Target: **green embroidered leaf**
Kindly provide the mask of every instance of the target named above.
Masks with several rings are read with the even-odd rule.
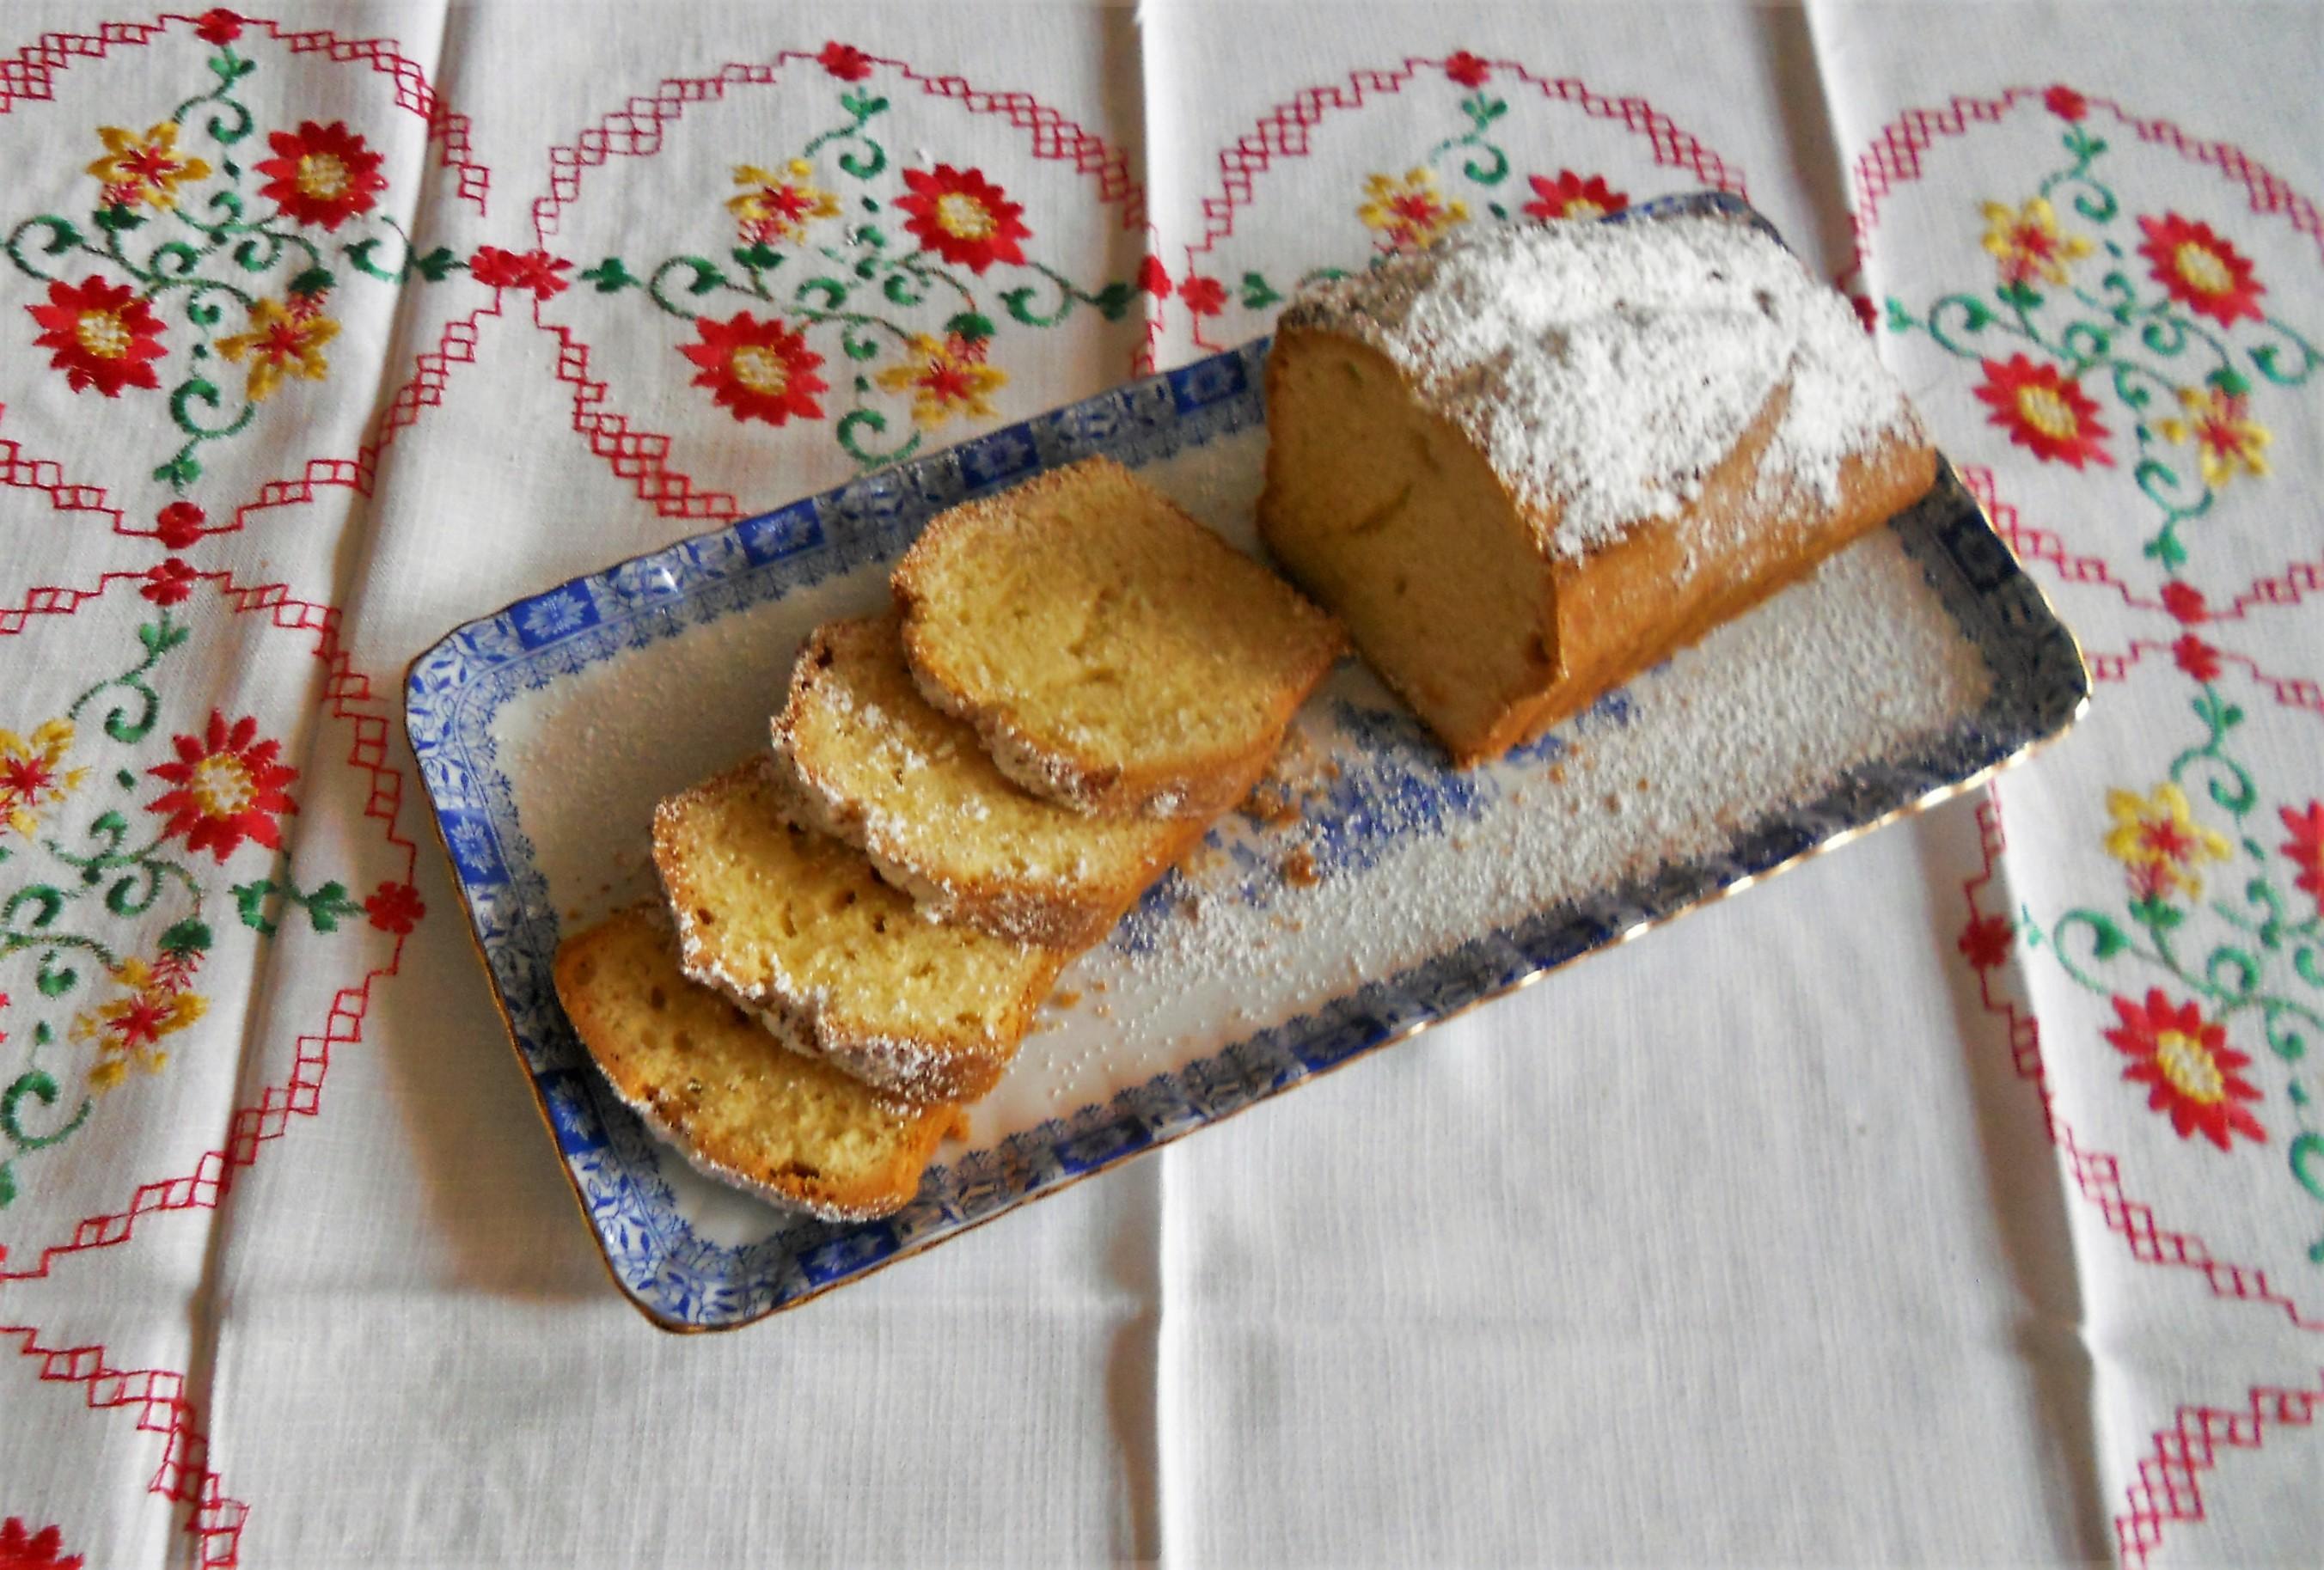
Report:
[[[2188,557],[2184,547],[2179,541],[2174,528],[2168,527],[2143,547],[2143,555],[2160,563],[2168,570],[2174,571],[2186,564]]]
[[[836,278],[817,277],[805,280],[795,293],[795,298],[804,305],[809,293],[819,295],[825,302],[822,308],[830,311],[837,311],[844,306],[849,297],[850,286]]]
[[[771,271],[779,265],[783,259],[781,253],[763,243],[756,243],[747,247],[737,247],[731,253],[738,263],[746,269],[754,271]]]
[[[166,952],[181,956],[204,952],[212,945],[213,934],[211,929],[198,918],[189,917],[172,925],[162,933],[160,940],[160,948]]]
[[[862,198],[862,207],[867,212],[878,212],[881,210],[881,205],[874,198],[867,196]]]
[[[142,226],[147,220],[126,206],[108,206],[97,210],[92,216],[97,225],[110,233],[124,233]]]
[[[1028,302],[1037,291],[1031,285],[1003,292],[1000,297],[1009,316],[1013,319],[1027,325],[1040,326],[1049,326],[1060,319],[1070,310],[1073,302],[1071,295],[1065,297],[1056,316],[1044,317],[1032,310]]]
[[[1997,319],[1995,314],[1978,299],[1971,297],[1964,298],[1964,324],[1967,329],[1972,331],[1981,330]],[[2028,308],[2039,303],[2039,296],[2032,297]]]
[[[884,249],[887,243],[887,237],[878,226],[868,223],[859,226],[856,232],[857,242],[876,250]]]
[[[840,99],[840,106],[859,124],[884,111],[889,106],[889,100],[883,96],[874,96],[865,89],[851,89]]]
[[[980,341],[991,338],[996,330],[995,325],[991,319],[981,313],[973,311],[964,311],[952,317],[944,324],[945,332],[973,341]]]
[[[2214,692],[2208,689],[2192,702],[2191,707],[2197,717],[2217,734],[2223,734],[2242,721],[2245,716],[2240,707],[2227,702]]]
[[[851,332],[843,335],[843,350],[848,359],[858,362],[869,361],[879,353],[879,345],[876,340]],[[867,390],[866,387],[859,385],[859,390]],[[858,381],[861,384],[864,380],[859,376]]]
[[[2091,930],[2094,941],[2093,954],[2098,959],[2109,959],[2130,946],[2130,939],[2109,917],[2094,913],[2084,913],[2084,918]]]
[[[1497,202],[1491,202],[1487,204],[1489,214],[1497,220],[1506,220],[1508,216],[1507,209],[1500,204]]]
[[[2158,932],[2168,931],[2180,925],[2184,921],[2184,912],[2158,896],[2151,896],[2131,903],[2128,908],[2133,918],[2142,924]]]
[[[73,246],[85,244],[85,237],[76,226],[61,217],[51,216],[33,221],[49,230],[51,239],[41,247],[44,254],[58,255]]]
[[[2005,302],[2022,311],[2030,313],[2041,308],[2043,297],[2023,280],[2015,280],[1996,289],[1997,295]],[[1981,326],[1994,319],[1972,300],[1971,326]]]
[[[1113,321],[1121,319],[1133,297],[1133,289],[1128,282],[1118,280],[1108,284],[1093,298],[1093,302],[1105,320]]]
[[[1886,325],[1893,333],[1903,333],[1917,326],[1917,320],[1896,297],[1892,296],[1886,298]]]
[[[55,962],[58,957],[56,950],[51,950],[43,953],[40,960],[35,979],[36,987],[42,996],[52,998],[62,996],[76,987],[79,978],[77,970],[69,967],[57,968]]]
[[[237,180],[241,178],[243,170],[235,160],[228,158],[221,160],[221,169],[229,179]]]
[[[875,276],[881,265],[881,259],[877,253],[865,255],[853,265],[853,271],[859,280],[868,281]]]
[[[231,890],[239,916],[244,924],[263,936],[273,936],[277,929],[275,923],[264,915],[264,903],[276,887],[271,880],[262,879],[247,884],[235,886]]]
[[[853,390],[859,396],[869,395],[873,390],[873,385],[868,376],[859,374],[854,378]]]
[[[1481,90],[1461,101],[1460,106],[1480,132],[1508,112],[1508,106],[1505,101],[1496,98],[1489,98]]]
[[[1240,301],[1246,308],[1256,310],[1264,308],[1280,301],[1284,297],[1268,283],[1262,274],[1256,271],[1246,271],[1240,281]]]
[[[455,254],[447,247],[438,246],[427,252],[413,257],[409,264],[429,282],[441,282],[457,267],[462,265]]]
[[[2238,397],[2246,395],[2250,391],[2251,385],[2248,380],[2231,368],[2222,365],[2206,379],[2209,383],[2228,397]]]
[[[124,768],[116,771],[115,777],[117,787],[124,789],[134,789],[137,778],[132,771]]]
[[[36,1022],[33,1037],[36,1045],[46,1046],[53,1043],[54,1039],[54,1032],[48,1021]]]
[[[350,262],[365,274],[386,282],[400,282],[399,273],[382,267],[373,258],[376,248],[383,243],[381,237],[371,236],[343,248]]]
[[[171,624],[166,616],[156,623],[142,624],[137,630],[140,642],[155,657],[182,644],[190,637],[190,628]]]
[[[641,281],[629,272],[618,256],[609,256],[597,265],[578,274],[581,279],[592,282],[598,293],[614,294],[625,288],[638,286]]]
[[[335,285],[335,277],[327,270],[317,265],[302,271],[291,279],[286,287],[290,294],[303,297],[313,297],[327,293]]]

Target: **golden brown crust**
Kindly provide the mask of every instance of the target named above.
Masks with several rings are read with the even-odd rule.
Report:
[[[926,1166],[943,1140],[965,1127],[960,1109],[945,1104],[915,1106],[880,1095],[827,1067],[788,1051],[728,1000],[686,980],[678,969],[673,937],[658,912],[644,905],[617,914],[561,943],[552,972],[558,997],[577,1034],[617,1095],[708,1176],[828,1219],[870,1218],[894,1213],[916,1195]],[[820,1096],[860,1103],[859,1116],[888,1133],[887,1148],[872,1169],[850,1180],[797,1158],[778,1166],[765,1163],[763,1152],[703,1124],[701,1089],[668,1080],[645,1061],[646,1052],[621,1015],[622,982],[602,982],[598,968],[631,963],[648,940],[665,975],[648,978],[682,1027],[748,1051],[763,1051],[763,1073],[804,1078]]]
[[[951,536],[976,528],[1052,491],[1071,487],[1085,464],[1118,465],[1110,459],[1089,459],[1040,474],[1017,487],[949,510],[932,519],[890,575],[891,594],[902,616],[904,650],[917,684],[930,704],[973,725],[1001,772],[1029,792],[1094,815],[1212,819],[1231,807],[1266,768],[1291,720],[1348,645],[1337,623],[1285,584],[1284,592],[1330,627],[1330,637],[1318,642],[1311,668],[1269,700],[1267,731],[1249,748],[1190,755],[1163,766],[1132,767],[1028,733],[998,708],[977,701],[974,685],[946,664],[923,625],[930,590],[922,579]],[[1169,502],[1197,535],[1226,557],[1268,571]]]
[[[1152,851],[1108,877],[976,876],[945,861],[908,836],[883,831],[798,739],[803,717],[852,622],[819,626],[803,647],[792,671],[785,708],[770,723],[774,755],[794,786],[790,794],[806,825],[862,849],[882,877],[911,896],[934,919],[969,925],[1000,937],[1077,952],[1103,939],[1149,885],[1190,851],[1207,829],[1209,819],[1183,820],[1155,834]],[[973,729],[962,723],[965,746],[980,746]]]
[[[722,963],[712,939],[717,924],[715,904],[698,885],[678,838],[685,817],[722,792],[740,788],[754,790],[762,812],[788,825],[798,813],[784,801],[784,785],[771,758],[754,757],[658,804],[653,820],[653,857],[678,933],[682,969],[689,979],[721,992],[760,1017],[779,1039],[835,1065],[864,1083],[915,1102],[971,1102],[990,1091],[1006,1071],[1039,1005],[1073,954],[1052,949],[1030,948],[1024,983],[994,1017],[969,1027],[898,1035],[834,1005],[770,967],[761,979],[739,977]],[[864,878],[899,906],[899,920],[919,921],[907,896],[880,883],[866,862]]]

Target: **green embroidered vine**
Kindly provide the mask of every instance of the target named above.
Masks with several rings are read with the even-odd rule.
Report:
[[[2240,251],[2206,225],[2172,213],[2137,217],[2135,236],[2118,227],[2125,212],[2117,195],[2095,171],[2108,144],[2070,116],[2061,142],[2068,161],[2042,178],[2034,197],[2019,207],[1987,202],[1984,247],[1997,261],[1993,289],[1945,293],[1917,315],[1895,296],[1886,300],[1886,326],[1892,334],[1923,333],[1950,355],[1979,363],[1987,378],[1976,395],[1991,409],[1990,419],[2042,460],[2080,468],[2116,464],[2116,436],[2089,389],[2109,394],[2130,423],[2132,478],[2161,518],[2144,552],[2173,574],[2189,560],[2185,528],[2206,516],[2232,479],[2264,475],[2270,433],[2251,414],[2255,388],[2304,386],[2320,363],[2315,344],[2262,304],[2266,287]],[[2096,240],[2072,227],[2075,220],[2098,226]]]
[[[668,317],[694,325],[697,337],[678,351],[699,369],[692,381],[736,418],[780,425],[833,418],[834,438],[861,468],[870,469],[917,452],[927,433],[958,417],[987,418],[1008,373],[990,359],[997,317],[1034,328],[1053,328],[1084,309],[1120,321],[1135,297],[1126,281],[1090,289],[1024,251],[1033,234],[1019,205],[977,170],[944,164],[900,171],[901,195],[884,180],[893,161],[876,132],[890,100],[862,87],[849,87],[837,100],[841,115],[775,168],[737,164],[725,208],[733,226],[726,250],[679,252],[648,263],[609,255],[576,275],[605,296],[634,292]],[[821,186],[826,167],[844,177],[837,189]],[[844,406],[834,418],[824,399],[835,391]]]
[[[152,474],[180,493],[200,478],[204,447],[242,435],[286,379],[324,380],[338,324],[326,311],[343,262],[359,274],[397,285],[415,275],[434,283],[464,265],[440,246],[421,253],[390,216],[376,220],[388,233],[340,239],[341,226],[373,213],[385,187],[382,156],[341,122],[306,122],[267,136],[259,162],[244,168],[257,121],[238,94],[258,66],[225,41],[205,61],[214,83],[142,133],[115,125],[99,128],[105,153],[87,167],[99,191],[84,225],[61,214],[45,213],[17,222],[1,248],[18,271],[48,285],[46,302],[30,310],[42,330],[34,341],[73,389],[115,398],[131,390],[161,390],[160,365],[175,367],[165,406],[182,440]],[[177,346],[168,312],[190,340]],[[378,259],[392,236],[393,266]]]

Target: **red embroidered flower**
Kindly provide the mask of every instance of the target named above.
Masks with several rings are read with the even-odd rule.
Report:
[[[2279,848],[2299,870],[2294,886],[2316,899],[2319,916],[2324,916],[2324,802],[2311,801],[2302,813],[2288,807],[2279,809],[2282,821],[2292,838]]]
[[[183,550],[195,543],[206,534],[207,516],[203,509],[189,501],[176,500],[161,508],[157,515],[156,538],[168,549]]]
[[[83,1556],[63,1554],[60,1529],[52,1525],[32,1534],[20,1518],[11,1517],[0,1522],[0,1570],[83,1570]]]
[[[268,139],[276,157],[256,164],[257,173],[269,178],[259,192],[294,221],[334,231],[346,219],[373,209],[388,181],[378,170],[384,159],[340,120],[327,125],[305,120],[294,133],[272,133]]]
[[[2170,1115],[2174,1131],[2183,1139],[2199,1131],[2224,1151],[2238,1132],[2257,1143],[2267,1141],[2264,1128],[2242,1104],[2261,1099],[2261,1092],[2235,1071],[2249,1063],[2248,1056],[2227,1046],[2224,1027],[2203,1019],[2199,1005],[2190,1001],[2173,1008],[2161,988],[2151,989],[2143,1005],[2117,996],[2112,1000],[2120,1025],[2104,1033],[2106,1039],[2133,1060],[2122,1078],[2150,1086],[2149,1108]]]
[[[1528,179],[1537,199],[1525,204],[1523,211],[1537,219],[1592,219],[1625,209],[1630,202],[1626,193],[1611,190],[1602,176],[1591,175],[1586,180],[1570,170],[1562,170],[1554,181],[1537,175]]]
[[[870,57],[853,46],[829,41],[816,57],[817,62],[833,77],[844,81],[860,81],[871,75],[872,64]]]
[[[1447,59],[1443,68],[1448,78],[1459,85],[1471,88],[1481,87],[1489,79],[1489,62],[1463,49]]]
[[[214,45],[222,46],[237,40],[241,35],[244,21],[233,11],[222,7],[210,9],[197,19],[196,32],[202,40]]]
[[[2209,617],[2206,598],[2200,591],[2181,581],[2173,580],[2165,585],[2160,594],[2165,609],[2182,624],[2190,625],[2203,622]]]
[[[815,396],[828,390],[814,371],[824,360],[807,348],[804,334],[789,330],[778,317],[761,321],[747,310],[725,321],[704,317],[696,322],[699,341],[680,346],[680,353],[702,369],[690,384],[712,389],[715,404],[729,409],[736,421],[758,419],[780,427],[792,418],[820,419],[825,412]]]
[[[1157,259],[1149,255],[1142,259],[1138,274],[1138,287],[1148,295],[1160,298],[1167,298],[1172,291],[1173,285],[1168,274]]]
[[[2153,275],[2172,298],[2192,311],[2210,317],[2223,326],[2232,326],[2238,318],[2264,319],[2256,299],[2266,289],[2255,279],[2253,264],[2206,224],[2186,220],[2174,213],[2159,219],[2143,216],[2137,221],[2146,238],[2138,249],[2149,261]]]
[[[2223,669],[2217,648],[2192,634],[2183,634],[2172,647],[2174,660],[2181,671],[2199,682],[2209,682],[2218,678]]]
[[[495,289],[520,289],[530,291],[537,298],[547,299],[570,287],[560,274],[571,269],[573,262],[538,249],[520,253],[488,245],[481,247],[467,261],[471,275],[480,282]]]
[[[2053,365],[2035,365],[2021,353],[2006,363],[1983,361],[1986,381],[1974,394],[1991,409],[1988,422],[2007,431],[2014,445],[2024,446],[2043,461],[2061,461],[2080,471],[2089,461],[2111,467],[2114,459],[2104,450],[2103,440],[2110,432],[2097,418],[2098,406],[2083,393],[2076,379],[2061,376]]]
[[[981,275],[996,260],[1020,264],[1025,260],[1019,242],[1030,237],[1031,231],[1021,222],[1022,206],[1007,200],[1003,188],[987,180],[978,170],[960,170],[940,162],[931,171],[906,170],[902,178],[910,194],[897,199],[897,206],[913,216],[905,227],[919,238],[922,249],[936,251],[946,262],[960,264]]]
[[[1972,968],[1979,971],[1995,969],[2006,961],[2014,944],[2015,928],[2009,918],[1997,915],[1979,915],[1971,921],[1960,935],[1956,946]]]
[[[425,907],[414,886],[383,881],[364,904],[371,926],[399,935],[408,934],[425,914]]]
[[[139,592],[142,597],[155,604],[164,606],[180,603],[190,596],[198,577],[193,569],[179,557],[172,556],[146,573],[147,583]]]
[[[147,804],[149,811],[169,814],[161,838],[184,836],[189,853],[208,849],[220,864],[247,839],[272,849],[281,844],[280,815],[298,810],[283,789],[299,773],[278,763],[281,744],[276,739],[258,740],[256,718],[245,715],[229,726],[219,711],[213,710],[205,739],[181,734],[173,738],[177,758],[147,772],[175,787]]]
[[[91,277],[77,287],[57,280],[48,286],[48,303],[25,308],[42,330],[34,339],[34,346],[52,351],[51,367],[66,372],[69,388],[77,392],[94,387],[107,398],[117,397],[124,386],[158,390],[158,378],[151,362],[164,355],[161,321],[132,289]]]
[[[2088,99],[2081,94],[2062,85],[2055,85],[2045,90],[2043,102],[2052,113],[2070,123],[2082,121],[2089,112]]]
[[[1213,317],[1220,314],[1226,300],[1226,292],[1222,284],[1215,279],[1189,276],[1179,285],[1179,294],[1190,312],[1198,317]]]

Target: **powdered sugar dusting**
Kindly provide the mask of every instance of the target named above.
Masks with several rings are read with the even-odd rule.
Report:
[[[1849,307],[1764,233],[1736,219],[1692,215],[1617,225],[1587,222],[1484,226],[1301,293],[1284,325],[1351,335],[1387,354],[1439,411],[1477,442],[1513,495],[1540,519],[1544,548],[1568,560],[1606,546],[1645,519],[1676,516],[1778,390],[1789,397],[1762,465],[1764,496],[1837,505],[1842,460],[1919,428],[1899,386],[1880,364]]]

